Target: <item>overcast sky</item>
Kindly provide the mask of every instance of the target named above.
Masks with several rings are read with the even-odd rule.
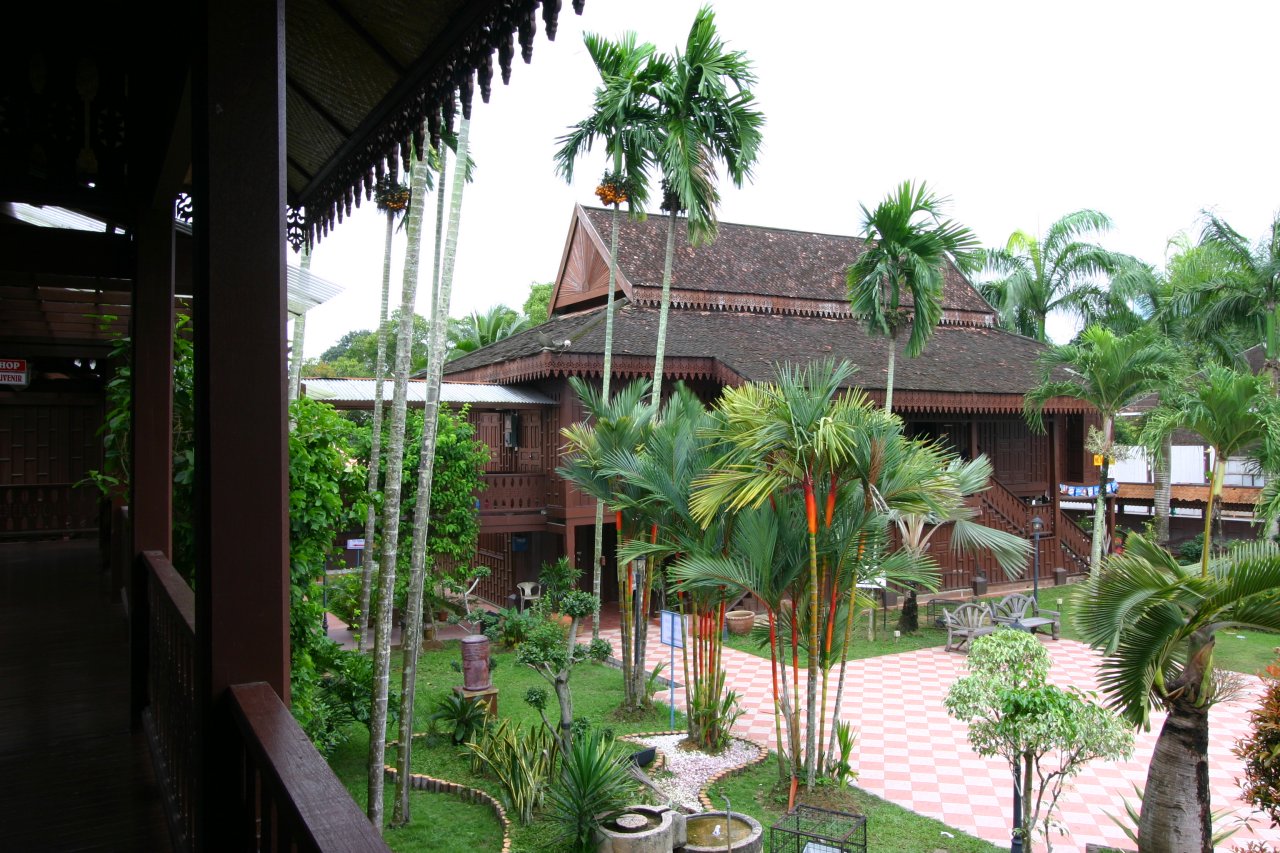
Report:
[[[742,190],[722,185],[721,221],[843,234],[860,230],[859,202],[872,206],[904,178],[923,179],[953,199],[951,214],[976,232],[984,245],[1001,245],[1015,228],[1037,232],[1063,214],[1084,207],[1100,209],[1116,222],[1104,244],[1160,265],[1168,238],[1182,230],[1198,234],[1199,211],[1210,207],[1252,239],[1261,236],[1280,203],[1274,36],[1280,29],[1280,4],[1269,0],[1202,2],[767,2],[722,0],[714,5],[721,35],[754,61],[759,81],[755,91],[767,121],[754,181]],[[476,100],[471,129],[477,180],[465,192],[451,315],[458,316],[501,302],[519,308],[532,283],[556,276],[574,203],[596,204],[593,191],[605,164],[599,151],[580,163],[573,187],[556,177],[552,163],[558,136],[588,113],[598,77],[581,41],[584,29],[614,38],[629,28],[667,52],[682,44],[699,3],[680,0],[588,0],[580,18],[566,1],[555,43],[538,34],[532,65],[515,62],[509,87],[496,75],[490,104]],[[345,294],[309,313],[304,353],[315,357],[348,330],[375,326],[381,281],[383,222],[369,203],[317,245],[312,270],[347,287]],[[394,250],[392,305],[399,301],[403,238]],[[425,308],[429,284],[424,280],[418,303]]]

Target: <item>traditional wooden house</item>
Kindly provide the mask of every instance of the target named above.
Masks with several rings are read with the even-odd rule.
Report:
[[[530,0],[426,0],[418,4],[229,1],[166,4],[26,4],[5,10],[8,41],[0,62],[0,360],[17,369],[41,359],[101,359],[107,343],[88,313],[111,313],[132,332],[132,448],[129,511],[111,537],[119,570],[100,576],[96,549],[69,542],[4,544],[0,552],[6,666],[0,679],[0,778],[4,778],[4,845],[10,849],[231,850],[388,850],[289,713],[290,683],[286,363],[286,250],[323,236],[369,194],[384,171],[405,169],[411,155],[478,92],[487,101],[496,71],[506,80],[518,51],[529,62],[540,26],[552,37],[562,3]],[[193,524],[197,557],[194,592],[172,568],[172,364],[175,296],[191,296],[196,351]],[[14,453],[13,438],[67,464],[49,465],[50,476],[70,481],[94,461],[84,438],[96,415],[53,412],[9,429],[5,452]],[[110,224],[101,232],[35,227],[8,215],[7,203],[55,205]],[[38,377],[30,393],[84,395],[64,408],[101,406],[101,390],[88,382],[56,388]],[[175,204],[193,228],[188,255],[175,239]]]
[[[938,438],[968,458],[985,452],[996,470],[990,490],[976,500],[986,523],[1030,537],[1032,517],[1043,519],[1041,574],[1049,579],[1056,568],[1083,572],[1089,552],[1087,536],[1058,507],[1058,482],[1082,482],[1089,473],[1083,443],[1092,408],[1075,400],[1054,399],[1045,407],[1047,432],[1033,434],[1022,417],[1023,395],[1039,381],[1040,343],[996,328],[994,310],[954,267],[946,273],[943,319],[922,356],[897,359],[893,405],[912,435]],[[708,401],[724,386],[771,379],[777,364],[829,357],[849,360],[860,368],[854,380],[875,399],[883,400],[888,338],[871,336],[849,311],[844,271],[860,249],[860,241],[850,237],[723,223],[715,243],[692,250],[679,224],[663,381],[682,380]],[[445,375],[450,381],[534,388],[559,403],[525,438],[545,461],[543,478],[528,481],[528,501],[546,511],[522,533],[555,540],[542,548],[562,549],[585,571],[592,558],[594,502],[554,475],[559,428],[583,417],[582,407],[566,382],[571,375],[599,380],[602,373],[611,212],[578,206],[574,209],[552,298],[550,321],[449,362]],[[613,358],[614,382],[652,375],[667,219],[659,216],[642,221],[623,220],[619,242]],[[944,568],[943,587],[966,588],[979,573],[995,581],[1004,577],[987,556],[952,555],[944,533],[934,543]],[[481,527],[483,554],[510,554],[515,530]],[[498,560],[487,594],[502,599],[522,577]],[[606,532],[605,553],[611,553],[612,528]]]

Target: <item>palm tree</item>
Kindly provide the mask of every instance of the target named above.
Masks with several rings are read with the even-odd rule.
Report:
[[[389,174],[379,181],[376,191],[377,208],[386,215],[382,285],[379,319],[376,336],[376,350],[374,400],[371,429],[371,446],[367,480],[367,489],[369,496],[364,532],[365,549],[363,553],[360,595],[360,624],[357,639],[357,651],[364,651],[370,631],[370,605],[376,555],[375,541],[377,504],[373,497],[378,491],[383,419],[384,382],[386,367],[388,319],[393,234],[396,220],[409,208],[411,196],[409,188],[399,183]]]
[[[668,214],[662,289],[653,378],[653,399],[660,402],[678,212],[686,210],[688,239],[695,246],[714,239],[716,231],[715,208],[719,201],[715,168],[716,160],[724,161],[730,179],[739,188],[749,178],[757,156],[764,117],[754,106],[754,97],[749,87],[756,83],[750,62],[743,51],[728,51],[717,31],[712,9],[706,5],[698,11],[682,51],[659,66],[667,71],[655,91],[660,146],[654,154],[663,174],[664,197],[661,206]]]
[[[417,664],[421,645],[423,597],[426,572],[426,550],[430,529],[430,506],[435,467],[442,373],[445,359],[446,323],[450,306],[462,201],[468,168],[469,118],[464,114],[459,123],[453,185],[451,189],[447,232],[442,265],[433,277],[430,340],[416,501],[414,512],[409,585],[404,626],[402,680],[396,794],[392,826],[402,826],[411,822],[409,798]]]
[[[826,361],[799,366],[779,365],[777,383],[726,388],[717,406],[722,424],[719,438],[726,448],[712,470],[695,480],[690,508],[696,521],[706,525],[720,512],[760,506],[776,493],[799,486],[803,493],[809,542],[808,590],[809,676],[807,684],[805,761],[808,789],[813,789],[818,768],[818,731],[819,632],[821,593],[818,565],[818,484],[838,477],[837,470],[854,452],[868,416],[865,395],[841,393],[841,388],[854,372],[850,363]]]
[[[376,829],[382,831],[384,808],[383,798],[392,621],[392,600],[395,583],[400,527],[401,470],[403,466],[405,423],[414,311],[418,279],[422,224],[426,193],[425,182],[430,166],[427,156],[414,161],[410,177],[411,199],[406,217],[407,244],[402,287],[400,318],[393,381],[393,394],[387,458],[387,477],[384,485],[382,546],[378,588],[378,613],[374,631],[373,699],[370,718],[367,815]]]
[[[1171,382],[1178,382],[1208,360],[1230,363],[1237,348],[1228,337],[1205,330],[1193,332],[1195,296],[1209,283],[1220,280],[1225,270],[1225,255],[1212,244],[1191,245],[1183,236],[1169,241],[1173,254],[1169,256],[1163,273],[1134,258],[1122,258],[1112,279],[1105,316],[1099,321],[1120,335],[1146,328],[1167,345],[1176,359],[1169,373]],[[1154,478],[1153,500],[1156,542],[1163,547],[1168,546],[1171,497],[1172,432],[1165,432],[1159,447],[1151,447]]]
[[[1250,543],[1211,563],[1204,556],[1201,567],[1179,565],[1170,554],[1139,535],[1132,535],[1123,554],[1109,559],[1106,570],[1088,581],[1077,622],[1087,642],[1105,652],[1100,681],[1113,706],[1134,726],[1150,727],[1149,711],[1157,704],[1167,712],[1149,767],[1139,823],[1138,842],[1141,853],[1212,851],[1207,748],[1209,743],[1208,714],[1211,704],[1224,698],[1221,682],[1214,677],[1213,658],[1216,632],[1243,629],[1280,631],[1280,553],[1272,543]]]
[[[1117,260],[1112,253],[1083,238],[1107,232],[1112,223],[1108,217],[1095,210],[1083,209],[1066,215],[1052,223],[1041,238],[1020,230],[1011,234],[1004,249],[990,249],[983,252],[986,270],[998,278],[981,286],[982,293],[1000,313],[1002,325],[1012,331],[1047,343],[1045,323],[1049,313],[1059,311],[1078,316],[1088,316],[1102,297],[1104,288],[1094,279],[1111,274]]]
[[[560,138],[561,147],[555,155],[556,170],[571,183],[577,158],[598,140],[603,143],[611,168],[595,191],[603,203],[612,206],[609,270],[602,377],[602,397],[609,400],[613,339],[614,293],[616,286],[618,225],[620,205],[625,202],[633,217],[642,217],[647,195],[647,174],[656,145],[656,114],[653,107],[652,91],[665,72],[664,62],[655,62],[653,44],[638,44],[635,32],[627,32],[615,43],[594,34],[584,34],[584,42],[602,80],[595,92],[592,114],[574,126],[570,133]],[[597,501],[594,529],[593,594],[600,596],[604,503]],[[599,619],[593,619],[593,640],[599,636]]]
[[[1044,432],[1042,409],[1051,398],[1066,397],[1085,401],[1098,410],[1102,424],[1101,432],[1091,429],[1088,448],[1102,457],[1101,474],[1095,506],[1091,548],[1091,575],[1099,572],[1106,529],[1105,518],[1106,492],[1111,458],[1114,453],[1114,425],[1116,416],[1126,405],[1158,388],[1169,370],[1169,350],[1144,331],[1120,337],[1102,326],[1094,324],[1083,331],[1076,343],[1051,347],[1039,358],[1043,372],[1040,384],[1024,397],[1024,415],[1034,430]]]
[[[462,319],[449,319],[447,332],[448,342],[450,346],[449,357],[453,358],[489,345],[512,335],[524,329],[528,319],[508,306],[499,304],[488,308],[484,313],[474,312]]]
[[[1214,457],[1209,494],[1204,514],[1202,570],[1207,573],[1212,544],[1212,519],[1220,511],[1219,502],[1228,458],[1259,448],[1273,435],[1272,424],[1278,404],[1274,394],[1268,393],[1268,381],[1264,378],[1215,364],[1191,378],[1188,388],[1167,391],[1158,409],[1150,414],[1143,438],[1148,444],[1161,440],[1180,427],[1201,435],[1214,451]]]
[[[903,183],[871,212],[862,205],[864,249],[847,271],[848,294],[853,313],[863,319],[871,334],[889,336],[885,410],[891,411],[898,334],[907,325],[910,329],[905,352],[909,358],[920,355],[941,318],[945,268],[949,258],[961,262],[978,243],[970,229],[941,217],[941,209],[947,200],[934,195],[923,181],[917,186],[910,181]]]
[[[596,498],[601,511],[605,502],[614,503],[618,542],[624,540],[623,513],[616,499],[628,485],[615,471],[611,463],[617,454],[634,452],[643,445],[651,432],[655,407],[645,401],[649,391],[649,381],[636,380],[608,399],[578,377],[570,377],[570,385],[582,401],[589,420],[564,428],[565,448],[558,474],[582,491]],[[622,615],[620,645],[624,683],[624,706],[629,710],[643,704],[638,688],[644,680],[633,676],[633,666],[644,663],[634,655],[637,630],[643,633],[645,621],[634,622],[631,587],[620,557],[617,562],[619,598]]]
[[[1204,289],[1206,297],[1198,315],[1198,329],[1223,329],[1234,323],[1243,324],[1254,332],[1254,340],[1261,338],[1265,346],[1266,358],[1265,369],[1272,381],[1273,389],[1280,391],[1280,268],[1280,213],[1273,219],[1267,236],[1253,246],[1227,223],[1212,214],[1206,214],[1206,222],[1201,239],[1202,243],[1213,245],[1224,253],[1231,268],[1219,280],[1206,283]]]

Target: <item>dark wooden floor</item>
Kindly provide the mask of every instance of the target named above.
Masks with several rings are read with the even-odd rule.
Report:
[[[129,731],[127,629],[123,607],[110,603],[105,580],[98,572],[96,542],[90,539],[56,542],[0,543],[0,849],[18,851],[168,851],[170,843],[143,735]]]

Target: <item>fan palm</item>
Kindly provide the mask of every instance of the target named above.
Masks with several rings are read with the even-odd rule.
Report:
[[[754,97],[749,87],[756,83],[751,64],[744,52],[727,50],[716,29],[713,10],[706,5],[698,11],[683,48],[664,64],[666,74],[654,91],[658,123],[658,149],[653,153],[664,178],[663,208],[668,214],[661,301],[655,356],[653,397],[660,400],[678,212],[686,210],[688,238],[694,246],[714,239],[716,228],[715,208],[719,201],[714,164],[721,159],[733,184],[739,188],[749,178],[757,156],[764,117],[754,106]]]
[[[1097,244],[1085,241],[1087,237],[1104,233],[1111,228],[1111,220],[1099,211],[1084,209],[1066,215],[1051,224],[1042,238],[1020,230],[1011,234],[1004,248],[984,250],[985,270],[997,278],[981,286],[982,293],[1000,313],[1002,326],[1012,331],[1047,343],[1046,318],[1052,312],[1059,311],[1076,316],[1089,316],[1103,296],[1104,289],[1097,279],[1110,274],[1115,268],[1117,257]]]
[[[1272,543],[1249,543],[1200,568],[1179,565],[1169,553],[1138,535],[1129,536],[1125,554],[1109,559],[1106,570],[1090,579],[1076,620],[1087,642],[1105,652],[1100,681],[1113,706],[1132,724],[1148,727],[1151,708],[1158,705],[1167,711],[1149,767],[1138,831],[1139,850],[1148,853],[1171,851],[1212,851],[1207,748],[1209,706],[1222,697],[1212,669],[1216,632],[1243,628],[1280,631],[1280,553]]]
[[[1089,448],[1103,458],[1095,507],[1091,547],[1091,574],[1096,575],[1100,569],[1104,538],[1106,534],[1105,516],[1106,494],[1111,458],[1114,452],[1114,425],[1116,416],[1126,405],[1158,388],[1168,372],[1168,349],[1146,331],[1120,336],[1096,323],[1083,331],[1076,343],[1052,346],[1041,357],[1042,381],[1024,397],[1024,415],[1034,430],[1044,431],[1042,408],[1053,397],[1066,397],[1081,400],[1093,406],[1101,417],[1101,432],[1091,429]],[[1066,369],[1058,374],[1061,378],[1053,378],[1054,369]]]
[[[1206,222],[1201,239],[1202,243],[1214,246],[1224,254],[1229,264],[1229,270],[1217,280],[1205,283],[1201,290],[1205,297],[1197,314],[1197,330],[1229,328],[1232,324],[1241,324],[1253,331],[1253,341],[1261,339],[1265,346],[1266,368],[1274,388],[1280,390],[1280,253],[1280,213],[1273,219],[1266,237],[1253,246],[1226,222],[1211,214],[1206,214]]]
[[[583,40],[602,81],[595,92],[592,113],[559,140],[561,147],[555,154],[556,169],[568,182],[572,182],[576,160],[599,140],[603,145],[612,171],[607,173],[596,191],[602,202],[612,206],[609,269],[602,376],[603,398],[608,400],[611,380],[614,304],[617,270],[617,248],[620,204],[626,202],[632,216],[642,217],[647,195],[647,172],[652,163],[652,153],[656,148],[657,116],[653,106],[653,89],[667,72],[665,62],[655,59],[653,44],[638,44],[635,32],[627,32],[616,42],[588,33]],[[594,525],[593,593],[600,597],[600,566],[602,558],[603,502],[598,500]],[[593,637],[598,638],[599,619],[593,621]]]
[[[978,243],[970,229],[940,216],[946,200],[935,195],[923,181],[918,185],[905,181],[872,211],[862,205],[864,250],[847,269],[848,295],[853,313],[865,322],[870,333],[889,337],[884,410],[891,411],[898,334],[906,325],[910,328],[905,352],[908,357],[917,357],[924,349],[942,315],[945,267],[949,259],[963,262]]]

